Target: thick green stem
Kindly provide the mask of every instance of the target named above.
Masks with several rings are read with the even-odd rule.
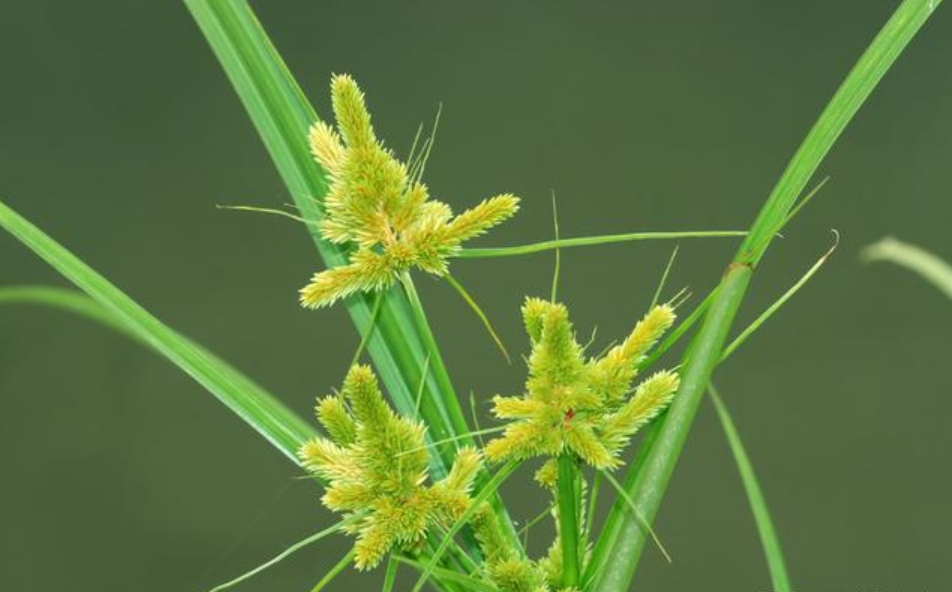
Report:
[[[648,523],[652,522],[659,508],[675,466],[674,460],[680,455],[701,399],[694,396],[683,396],[687,393],[704,392],[713,369],[717,364],[731,324],[752,275],[750,266],[732,264],[723,280],[709,312],[692,346],[691,363],[684,368],[680,390],[667,413],[662,426],[640,470],[628,473],[635,478],[625,485],[635,506]],[[595,558],[600,565],[593,565],[590,570],[599,572],[594,590],[609,591],[626,590],[650,535],[633,514],[629,517],[607,522],[599,541],[612,540],[614,545],[609,552],[601,552],[596,548]]]
[[[576,588],[580,580],[579,537],[579,523],[578,474],[576,462],[571,453],[565,452],[558,457],[558,470],[557,489],[559,524],[559,535],[561,544],[563,568],[562,583],[563,588]]]
[[[692,424],[696,410],[705,392],[714,368],[720,359],[727,335],[749,284],[753,268],[760,260],[823,159],[846,126],[898,56],[942,0],[905,0],[896,11],[861,57],[802,143],[764,205],[742,246],[722,279],[701,328],[690,346],[682,374],[682,383],[671,407],[658,428],[657,438],[647,454],[644,465],[628,473],[625,486],[643,516],[650,522],[656,515]],[[646,542],[645,533],[636,520],[624,516],[624,504],[617,501],[593,555],[591,591],[596,592],[616,592],[628,589]]]

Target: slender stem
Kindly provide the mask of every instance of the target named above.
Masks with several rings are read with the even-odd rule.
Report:
[[[430,361],[429,368],[444,395],[443,402],[447,419],[453,426],[458,434],[467,434],[470,430],[460,405],[446,367],[427,319],[420,297],[410,276],[405,274],[402,281],[407,297],[415,326],[419,334]],[[463,443],[472,444],[472,440],[463,438]]]
[[[665,267],[651,302],[650,309],[656,306],[660,298],[666,284],[668,277],[676,259],[679,249],[679,245],[676,245],[673,250]]]
[[[579,501],[577,495],[577,469],[575,460],[569,452],[563,452],[558,459],[558,473],[557,488],[559,523],[559,536],[561,543],[563,567],[562,580],[562,588],[572,589],[577,587],[580,579],[579,548]]]
[[[352,367],[358,363],[367,343],[374,332],[384,296],[383,294],[377,294],[374,298],[374,302],[368,327],[364,329],[358,327],[358,331],[361,335],[360,341],[351,362],[350,367]]]
[[[491,248],[463,248],[455,254],[455,258],[476,258],[518,256],[563,248],[600,245],[632,241],[647,240],[666,240],[690,238],[709,238],[744,237],[747,233],[743,231],[677,231],[673,232],[642,232],[582,237],[545,241],[523,245]]]
[[[466,590],[472,590],[482,592],[500,592],[490,584],[467,575],[436,567],[431,569],[434,577],[438,577],[464,585]],[[406,564],[415,568],[420,571],[426,570],[427,566],[420,562],[407,557],[399,555],[395,557],[396,561]]]
[[[477,570],[479,566],[471,556],[467,553],[465,551],[454,538],[450,538],[451,543],[449,549],[450,554],[467,573]]]
[[[311,592],[318,592],[323,589],[338,575],[350,564],[355,554],[355,550],[351,549],[316,585],[312,588]]]
[[[835,242],[830,249],[821,256],[807,272],[776,301],[743,330],[731,343],[724,348],[720,362],[722,363],[735,351],[771,317],[785,305],[813,276],[835,251],[839,242],[839,235],[834,230]]]
[[[410,276],[406,274],[402,280],[415,324],[418,332],[430,356],[430,367],[444,396],[442,402],[449,421],[458,435],[472,434],[454,389],[447,370],[426,317],[421,301]],[[517,549],[521,547],[514,523],[498,497],[494,495],[490,502],[496,514],[501,517],[507,536]],[[472,537],[467,536],[467,543],[478,556],[478,547]],[[471,435],[461,439],[463,444],[476,445]],[[478,481],[481,485],[486,476],[481,476]]]
[[[234,579],[230,580],[211,589],[210,592],[218,592],[232,587],[250,578],[276,564],[282,561],[292,554],[309,545],[314,543],[351,525],[363,518],[364,514],[356,514],[337,523],[290,546],[281,553],[268,561]]]
[[[763,493],[750,460],[731,416],[713,384],[709,384],[708,388],[711,400],[716,410],[737,465],[752,513],[754,517],[771,575],[773,592],[791,592],[792,586],[779,540]]]
[[[561,252],[559,247],[556,247],[550,301],[555,303],[557,299],[557,295],[561,266]],[[552,194],[553,224],[555,241],[558,243],[561,239],[559,227],[557,207],[555,192],[553,189]]]
[[[499,469],[482,487],[479,492],[472,500],[468,508],[451,527],[433,553],[421,575],[412,589],[412,592],[419,592],[437,567],[438,563],[450,544],[450,539],[456,535],[460,530],[472,517],[482,503],[494,496],[499,487],[518,467],[520,463],[515,461],[511,461]]]
[[[388,560],[382,590],[382,592],[392,592],[395,582],[399,563],[395,555],[391,554]]]
[[[511,364],[511,358],[502,340],[494,328],[488,317],[470,294],[460,282],[450,274],[448,272],[444,277],[447,281],[457,292],[477,315],[494,342],[506,360],[507,364]]]

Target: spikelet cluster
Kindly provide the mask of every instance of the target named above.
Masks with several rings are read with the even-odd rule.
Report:
[[[649,377],[633,389],[638,365],[664,332],[673,324],[675,317],[672,307],[665,305],[656,306],[641,319],[627,338],[598,359],[587,359],[576,337],[565,305],[529,298],[522,309],[525,325],[532,347],[524,396],[518,397],[495,397],[493,411],[497,418],[510,421],[503,435],[488,443],[485,452],[491,460],[520,459],[541,456],[555,457],[568,450],[588,464],[599,469],[613,469],[619,465],[618,453],[636,432],[669,404],[680,383],[677,373],[663,370]],[[552,484],[555,476],[554,464],[550,460],[536,477],[545,484]]]
[[[434,526],[449,527],[465,512],[471,502],[470,494],[474,479],[481,466],[480,454],[473,448],[460,448],[448,476],[427,486],[429,456],[425,443],[425,429],[423,424],[397,415],[384,400],[375,377],[370,367],[357,365],[350,370],[339,393],[320,399],[317,405],[317,417],[330,437],[318,437],[304,444],[298,453],[305,468],[323,478],[328,484],[322,501],[329,509],[349,515],[362,514],[350,531],[357,536],[355,547],[355,564],[358,569],[372,569],[393,548],[415,550],[422,544],[429,529]]]
[[[317,273],[300,294],[302,305],[312,308],[323,307],[356,292],[377,291],[391,286],[403,272],[415,267],[439,276],[447,272],[447,259],[457,251],[463,241],[478,236],[515,214],[518,209],[518,198],[507,193],[490,198],[454,217],[449,205],[430,198],[427,187],[419,178],[422,167],[420,160],[409,165],[402,162],[376,137],[362,91],[348,75],[335,75],[331,84],[333,107],[338,129],[320,122],[311,127],[310,140],[313,155],[329,176],[330,187],[325,199],[325,214],[319,230],[327,241],[354,247],[348,264]]]

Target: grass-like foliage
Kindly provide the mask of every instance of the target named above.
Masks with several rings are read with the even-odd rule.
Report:
[[[913,271],[932,284],[952,300],[952,266],[938,256],[922,248],[891,237],[887,237],[864,248],[861,255],[866,262],[890,262]]]
[[[343,519],[215,590],[240,584],[304,546],[341,533],[354,538],[353,547],[327,574],[315,574],[315,592],[351,566],[365,571],[385,564],[383,591],[393,590],[398,564],[418,571],[414,592],[428,583],[445,592],[621,592],[628,590],[647,540],[659,540],[651,528],[703,395],[710,390],[736,460],[762,540],[775,590],[790,591],[790,580],[764,496],[727,408],[709,383],[713,372],[802,287],[831,254],[825,254],[799,281],[729,344],[728,337],[754,272],[775,236],[817,191],[803,196],[821,161],[856,112],[938,4],[940,0],[905,0],[866,50],[801,145],[748,231],[635,232],[618,235],[560,238],[536,244],[471,248],[462,246],[518,212],[518,199],[506,193],[490,198],[455,216],[445,203],[432,199],[422,179],[432,139],[402,160],[376,136],[363,92],[351,76],[337,75],[330,84],[336,127],[319,120],[244,0],[185,0],[246,108],[299,210],[290,216],[305,223],[325,266],[299,294],[304,307],[346,306],[362,338],[352,365],[326,382],[344,386],[316,403],[320,432],[238,371],[169,327],[23,217],[0,202],[0,224],[86,294],[45,287],[0,288],[0,303],[32,303],[59,307],[113,327],[156,351],[193,377],[324,487],[323,503]],[[461,405],[411,275],[420,271],[444,277],[490,326],[474,299],[447,271],[451,259],[525,255],[555,249],[556,273],[549,299],[528,298],[522,310],[530,347],[524,393],[494,398],[495,426],[482,430],[469,425]],[[650,310],[625,339],[599,355],[579,344],[565,305],[556,301],[559,249],[624,241],[738,236],[743,240],[717,286],[678,324],[673,304],[657,304],[663,287],[658,286]],[[551,512],[556,533],[544,557],[530,558],[497,490],[509,476],[537,460],[536,480],[553,494]],[[869,253],[906,262],[944,287],[950,273],[924,254],[881,247]],[[680,339],[692,339],[677,369],[645,372]],[[610,513],[599,525],[594,508],[603,477],[615,494]],[[499,433],[481,448],[473,436]],[[633,435],[645,434],[635,447]]]

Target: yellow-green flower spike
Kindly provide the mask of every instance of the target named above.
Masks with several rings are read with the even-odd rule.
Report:
[[[485,561],[484,569],[486,576],[500,592],[548,592],[544,575],[537,564],[524,557],[514,548],[503,534],[496,515],[492,510],[488,503],[483,503],[472,516],[471,524]]]
[[[554,457],[568,450],[588,464],[600,469],[613,469],[619,465],[618,454],[634,434],[669,404],[679,385],[679,378],[675,372],[663,371],[650,377],[632,391],[638,365],[675,319],[674,309],[668,305],[657,306],[648,312],[625,340],[598,359],[586,359],[582,348],[578,343],[566,308],[560,304],[529,298],[523,307],[523,317],[532,347],[525,395],[518,397],[495,397],[493,411],[497,418],[511,421],[502,436],[490,442],[486,448],[487,456],[496,461],[544,456]],[[542,485],[550,486],[554,480],[553,466],[546,464],[535,477]]]
[[[466,511],[471,501],[470,492],[481,463],[479,452],[471,448],[461,448],[446,478],[427,486],[428,458],[423,424],[397,415],[384,400],[375,377],[368,366],[354,366],[349,372],[339,393],[319,400],[316,415],[330,437],[318,437],[304,444],[298,454],[305,468],[326,480],[328,485],[322,501],[329,509],[349,515],[364,514],[348,532],[358,535],[355,547],[355,563],[358,569],[372,569],[393,548],[412,550],[419,546],[432,526],[449,527]]]
[[[320,226],[321,235],[329,242],[355,246],[348,264],[317,273],[300,294],[302,305],[311,308],[323,307],[356,292],[374,292],[390,287],[406,271],[415,268],[440,276],[447,272],[447,259],[456,253],[463,241],[480,235],[517,213],[519,200],[511,194],[503,194],[486,200],[455,217],[447,204],[430,199],[427,187],[376,137],[363,94],[353,79],[346,75],[335,75],[331,85],[333,107],[338,130],[319,122],[309,131],[312,155],[328,174],[330,186],[324,200],[325,214]]]

